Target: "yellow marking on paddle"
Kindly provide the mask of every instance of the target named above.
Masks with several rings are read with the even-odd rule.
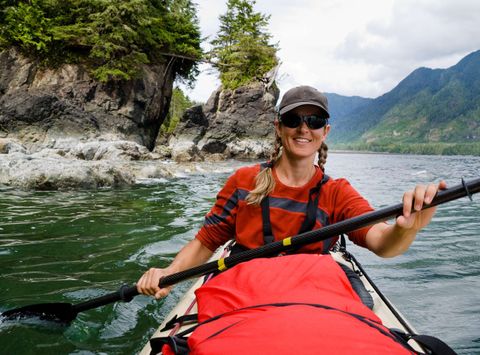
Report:
[[[291,241],[291,239],[293,238],[290,237],[286,238],[282,240],[283,244],[283,246],[290,246],[292,244]]]
[[[223,271],[227,269],[227,266],[225,264],[224,258],[222,258],[218,260],[218,269],[219,271]]]

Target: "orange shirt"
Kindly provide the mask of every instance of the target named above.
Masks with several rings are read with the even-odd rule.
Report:
[[[248,205],[245,200],[250,190],[254,188],[255,183],[254,179],[262,167],[258,164],[253,166],[240,168],[228,179],[222,190],[218,193],[216,203],[206,216],[204,224],[195,237],[205,246],[213,251],[234,237],[237,242],[248,248],[255,248],[263,245],[263,224],[261,207],[257,205]],[[318,166],[315,175],[307,184],[301,187],[290,187],[281,183],[277,177],[274,168],[275,188],[269,196],[270,200],[270,217],[272,232],[276,240],[281,240],[287,237],[297,235],[305,218],[310,189],[316,186],[322,179],[324,174]],[[363,214],[373,210],[369,203],[344,179],[330,179],[321,187],[314,229]],[[318,253],[325,252],[334,245],[338,237],[334,237],[328,240],[303,247],[300,252]],[[365,236],[370,227],[365,227],[349,234],[349,238],[356,244],[365,247]]]

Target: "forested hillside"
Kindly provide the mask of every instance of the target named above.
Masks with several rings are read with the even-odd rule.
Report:
[[[375,150],[382,151],[445,154],[480,154],[480,50],[468,55],[457,64],[447,69],[438,69],[420,68],[414,71],[397,85],[393,90],[344,115],[340,115],[337,119],[331,121],[333,129],[329,139],[333,146],[338,148]]]

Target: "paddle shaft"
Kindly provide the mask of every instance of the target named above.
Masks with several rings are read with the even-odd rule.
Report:
[[[290,238],[290,243],[285,243],[285,240],[272,242],[258,248],[245,251],[240,253],[179,272],[165,277],[160,280],[160,287],[172,285],[184,280],[233,267],[239,263],[261,257],[269,257],[285,251],[298,248],[312,243],[321,241],[390,219],[403,214],[403,203],[388,207],[374,211],[315,230],[309,231]],[[471,197],[472,194],[480,192],[480,178],[466,182],[462,180],[462,184],[454,186],[445,190],[439,191],[435,197],[429,205],[424,205],[421,209],[426,209],[467,196]]]
[[[118,291],[96,298],[91,300],[76,304],[77,305],[72,305],[72,311],[76,313],[103,306],[112,303],[119,301],[130,302],[133,298],[139,294],[135,286],[122,285]]]

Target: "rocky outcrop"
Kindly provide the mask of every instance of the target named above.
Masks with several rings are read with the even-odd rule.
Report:
[[[180,164],[164,159],[156,154],[149,151],[143,146],[130,141],[105,141],[81,143],[74,144],[67,140],[57,142],[57,148],[46,148],[30,154],[18,141],[0,138],[0,184],[23,189],[50,190],[81,189],[93,189],[105,187],[117,187],[135,184],[144,184],[157,183],[173,177],[181,177],[198,173],[226,171],[231,172],[238,163],[228,162],[211,164],[204,162],[184,163]]]
[[[160,178],[171,176],[174,172],[164,169],[158,160],[162,158],[158,153],[151,153],[160,127],[166,117],[172,92],[173,75],[163,64],[144,66],[141,78],[129,81],[102,83],[92,79],[85,68],[80,65],[63,65],[54,69],[45,68],[35,60],[23,56],[14,47],[0,53],[0,184],[30,189],[96,188],[106,186],[130,185],[143,178]],[[146,161],[155,162],[146,165]]]
[[[69,138],[56,141],[55,147],[47,147],[32,153],[20,142],[7,138],[0,138],[0,184],[29,189],[51,190],[62,189],[111,187],[134,184],[139,177],[148,177],[137,169],[142,164],[134,164],[159,159],[155,155],[148,151],[145,147],[130,141],[102,141],[81,143]],[[155,177],[165,177],[171,174],[167,171],[158,168],[154,173],[150,172]]]
[[[0,184],[19,188],[44,190],[110,187],[134,184],[144,180],[161,179],[181,175],[183,171],[196,172],[196,162],[224,160],[228,158],[255,159],[267,157],[274,139],[273,120],[278,91],[275,87],[259,83],[235,90],[216,90],[205,105],[193,107],[186,112],[176,130],[169,140],[155,147],[158,131],[166,116],[172,91],[173,78],[164,65],[145,66],[140,80],[102,84],[92,79],[85,68],[75,65],[63,65],[55,69],[47,69],[11,48],[0,53]],[[170,156],[183,165],[168,160]]]
[[[232,158],[241,159],[257,159],[269,157],[274,139],[273,121],[275,116],[275,105],[279,95],[278,89],[274,86],[267,88],[263,83],[256,83],[234,90],[223,90],[219,89],[213,93],[205,105],[195,106],[186,111],[168,142],[172,158],[177,161],[190,161],[224,159]]]
[[[122,82],[99,83],[91,78],[84,67],[77,65],[63,65],[55,69],[44,68],[36,61],[22,56],[14,47],[0,53],[0,137],[15,139],[21,142],[29,151],[34,152],[52,145],[57,141],[67,137],[78,142],[84,142],[94,140],[128,140],[144,146],[151,150],[154,146],[158,131],[167,114],[172,90],[173,77],[163,64],[144,66],[141,79]]]

